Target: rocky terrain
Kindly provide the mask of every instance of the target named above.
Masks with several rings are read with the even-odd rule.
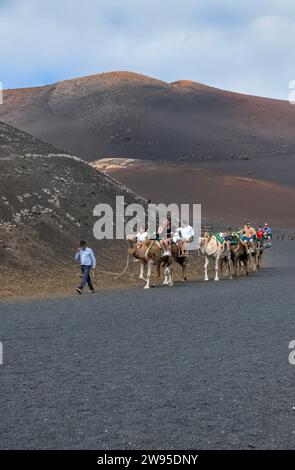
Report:
[[[28,294],[65,288],[77,283],[78,269],[74,268],[73,257],[79,240],[84,237],[93,247],[98,255],[100,268],[120,272],[126,261],[126,242],[96,241],[93,236],[93,227],[95,220],[93,210],[98,203],[106,203],[115,208],[115,195],[124,195],[126,203],[145,201],[121,184],[93,168],[78,158],[62,154],[54,147],[0,122],[0,185],[1,189],[0,200],[0,248],[1,268],[0,296],[21,293]]]
[[[112,72],[66,81],[38,88],[8,90],[4,91],[4,103],[0,108],[0,119],[26,131],[88,161],[111,157],[132,158],[144,160],[195,163],[224,170],[228,173],[251,173],[256,177],[265,178],[280,183],[295,184],[295,146],[294,139],[295,107],[287,102],[232,93],[185,80],[170,84],[137,74],[126,72]]]

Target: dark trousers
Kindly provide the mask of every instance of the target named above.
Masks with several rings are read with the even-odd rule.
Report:
[[[79,288],[82,290],[87,282],[88,285],[90,290],[94,290],[94,288],[91,280],[90,273],[92,266],[90,265],[82,265],[81,268],[81,272],[82,270],[83,277],[80,284]]]

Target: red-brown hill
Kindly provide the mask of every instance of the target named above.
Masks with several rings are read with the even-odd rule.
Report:
[[[261,177],[267,167],[267,179],[290,184],[295,184],[295,144],[294,140],[295,110],[288,102],[244,95],[225,91],[188,81],[179,81],[170,84],[137,74],[126,72],[113,72],[60,82],[55,84],[37,88],[4,91],[4,103],[0,108],[0,119],[32,134],[88,161],[109,157],[119,157],[155,160],[198,162],[232,166],[239,172],[243,168]]]

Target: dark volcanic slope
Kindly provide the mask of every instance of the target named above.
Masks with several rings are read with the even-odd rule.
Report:
[[[292,161],[291,168],[295,167],[295,145],[294,140],[295,108],[287,102],[249,96],[227,92],[188,81],[182,81],[170,84],[143,76],[126,72],[114,72],[66,81],[49,86],[27,89],[9,90],[4,93],[4,103],[0,108],[0,118],[6,122],[10,123],[87,160],[94,160],[105,157],[123,157],[159,160],[202,161],[267,157],[275,157],[274,168],[287,159]]]
[[[0,121],[0,158],[10,157],[11,155],[18,156],[22,156],[36,154],[51,154],[64,153],[66,152],[59,151],[56,147],[28,134],[18,129],[12,127]]]
[[[1,263],[17,267],[25,266],[29,268],[32,263],[37,268],[46,265],[53,266],[58,264],[65,265],[72,262],[73,250],[81,237],[85,237],[97,250],[102,261],[120,261],[119,253],[122,251],[125,260],[125,252],[119,242],[98,242],[93,239],[93,226],[96,219],[93,216],[93,208],[100,203],[107,203],[115,207],[115,195],[124,195],[127,203],[143,201],[124,186],[98,171],[80,159],[59,153],[55,148],[35,139],[28,135],[0,122],[0,185],[1,189],[0,200],[0,253]]]

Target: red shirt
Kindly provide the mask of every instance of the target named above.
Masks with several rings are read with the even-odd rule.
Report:
[[[258,230],[257,233],[257,237],[258,239],[262,239],[264,236],[264,232],[261,228],[261,230]]]

